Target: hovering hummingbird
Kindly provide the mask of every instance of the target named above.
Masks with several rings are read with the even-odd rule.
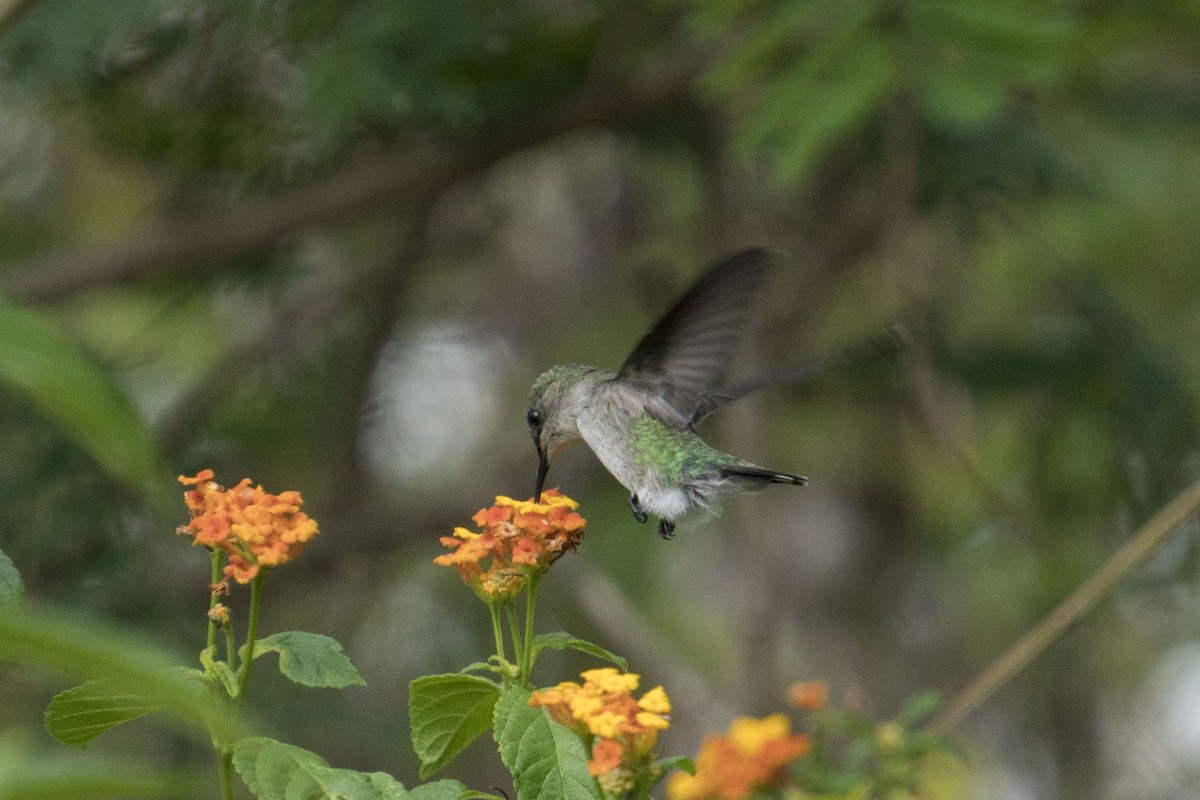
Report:
[[[851,347],[796,368],[777,370],[732,386],[722,385],[735,350],[749,328],[766,283],[769,258],[765,250],[750,249],[717,264],[695,282],[638,343],[617,372],[578,364],[554,365],[537,378],[530,393],[527,421],[539,458],[535,497],[540,499],[551,459],[568,446],[583,440],[615,478],[630,490],[630,507],[637,522],[646,523],[649,513],[659,517],[658,532],[664,538],[672,537],[677,519],[695,508],[711,509],[719,495],[757,491],[772,483],[802,485],[809,481],[805,476],[764,468],[709,446],[695,433],[695,425],[712,412],[747,393],[780,381],[797,380],[841,362],[857,359],[864,350],[875,351],[899,343],[898,329],[887,333],[890,344],[875,341]]]

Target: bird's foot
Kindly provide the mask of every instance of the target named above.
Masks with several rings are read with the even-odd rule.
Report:
[[[673,539],[675,527],[675,522],[665,519],[660,519],[658,525],[658,534],[665,540]]]
[[[638,523],[646,523],[648,519],[648,514],[642,507],[636,493],[630,495],[629,502],[634,517]]]

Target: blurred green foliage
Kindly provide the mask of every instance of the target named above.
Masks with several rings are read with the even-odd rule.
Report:
[[[886,717],[918,687],[952,691],[1077,584],[1162,503],[1198,476],[1200,373],[1200,8],[1193,2],[711,0],[397,3],[198,0],[24,1],[0,5],[0,480],[0,541],[37,601],[95,611],[196,651],[207,597],[206,559],[171,534],[185,514],[165,482],[211,465],[226,484],[248,474],[271,489],[300,488],[324,531],[290,576],[280,576],[263,627],[323,631],[343,641],[369,687],[295,702],[264,675],[259,712],[291,742],[348,767],[416,775],[405,741],[404,688],[413,677],[472,661],[486,640],[465,595],[430,566],[437,539],[498,493],[525,496],[536,466],[522,422],[528,382],[556,360],[618,365],[643,328],[708,261],[748,243],[785,250],[777,287],[748,365],[787,364],[902,319],[915,343],[900,359],[757,395],[731,408],[703,431],[727,450],[814,478],[804,491],[771,490],[665,543],[631,521],[622,491],[584,451],[566,457],[552,478],[585,504],[590,539],[544,583],[547,623],[617,650],[676,700],[667,750],[693,753],[705,730],[775,707],[788,682],[819,676]],[[1123,589],[962,730],[982,797],[1016,783],[1027,796],[1165,798],[1196,791],[1195,755],[1175,728],[1145,723],[1174,704],[1161,665],[1197,639],[1195,529],[1174,537]],[[22,680],[0,681],[0,722],[52,753]],[[1107,783],[1147,747],[1169,755],[1128,785]],[[485,749],[466,784],[484,788],[502,773]],[[153,751],[172,764],[191,765],[204,752],[181,742]],[[575,667],[573,656],[548,656],[542,669]]]

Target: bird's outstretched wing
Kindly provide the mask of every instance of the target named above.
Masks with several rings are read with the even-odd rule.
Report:
[[[715,388],[706,394],[698,406],[690,422],[693,426],[707,416],[725,405],[760,389],[778,384],[801,385],[811,380],[835,371],[891,356],[905,348],[910,342],[910,334],[904,325],[896,323],[875,334],[791,367],[773,369],[734,385]]]
[[[700,410],[707,407],[707,397],[723,380],[735,351],[749,329],[765,287],[770,257],[767,250],[751,249],[718,263],[694,283],[690,288],[640,340],[617,374],[615,381],[638,395],[649,413],[664,423],[679,427],[690,425]]]

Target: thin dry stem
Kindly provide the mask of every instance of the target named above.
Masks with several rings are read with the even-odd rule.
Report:
[[[1157,548],[1161,542],[1200,507],[1200,480],[1167,504],[1103,565],[1041,621],[984,670],[965,688],[955,695],[941,712],[931,721],[929,729],[936,734],[944,734],[954,728],[1034,659],[1062,636],[1069,627],[1081,618],[1127,574]]]

